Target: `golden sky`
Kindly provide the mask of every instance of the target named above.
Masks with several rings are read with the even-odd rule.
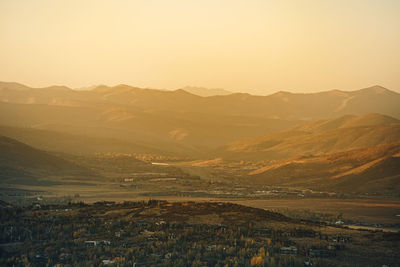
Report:
[[[0,0],[0,81],[15,81],[38,87],[56,84],[74,87],[83,87],[98,84],[114,85],[123,83],[141,87],[174,89],[188,85],[199,86],[262,94],[266,94],[281,90],[296,92],[309,92],[333,89],[352,90],[378,84],[400,92],[400,0],[275,0],[108,0]]]

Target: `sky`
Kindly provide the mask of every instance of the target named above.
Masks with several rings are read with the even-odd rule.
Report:
[[[305,93],[335,89],[353,90],[379,85],[400,92],[400,0],[243,0],[62,0],[0,0],[0,80],[18,82],[35,87],[54,85],[64,85],[74,88],[103,84],[109,85],[126,84],[140,87],[164,89],[177,89],[188,85],[218,88],[255,94],[267,94],[279,91],[301,92]]]

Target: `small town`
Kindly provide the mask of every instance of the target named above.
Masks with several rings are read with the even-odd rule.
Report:
[[[398,253],[399,233],[380,233],[353,231],[336,226],[329,226],[325,224],[292,219],[277,213],[228,203],[198,202],[186,202],[170,203],[158,200],[118,203],[106,201],[99,202],[89,205],[82,202],[76,203],[45,205],[36,204],[28,207],[3,206],[0,210],[1,215],[0,228],[0,266],[7,266],[334,266],[343,259],[354,265],[363,265],[368,259],[368,254],[363,255],[360,250],[364,238],[375,238],[377,243],[385,244],[380,249],[390,250],[374,258],[376,262],[387,264],[397,258],[392,255]],[[350,257],[355,253],[359,253],[357,259]],[[368,249],[364,248],[363,253],[367,253]]]

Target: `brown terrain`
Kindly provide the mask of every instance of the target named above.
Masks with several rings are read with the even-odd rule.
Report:
[[[399,189],[400,94],[379,86],[348,92],[338,90],[309,94],[296,94],[281,92],[266,97],[197,88],[169,91],[146,89],[122,85],[113,87],[97,86],[88,91],[76,91],[63,86],[32,88],[16,83],[0,83],[0,117],[1,197],[6,200],[27,203],[39,196],[52,200],[59,199],[91,202],[106,199],[121,201],[157,198],[173,200],[206,200],[240,202],[250,206],[287,211],[294,217],[309,210],[316,213],[342,214],[349,221],[397,225],[400,212],[397,201]]]

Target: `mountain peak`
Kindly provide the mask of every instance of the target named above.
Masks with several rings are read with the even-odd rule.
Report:
[[[72,89],[66,86],[54,85],[52,86],[41,88],[38,89],[42,90],[52,90],[62,92],[62,91],[66,92],[73,91]]]
[[[382,86],[378,85],[373,85],[375,86],[368,87],[360,90],[358,91],[365,92],[379,94],[381,94],[391,92],[390,90]]]
[[[276,96],[282,96],[289,95],[293,95],[294,93],[287,91],[279,91],[271,95]]]
[[[0,89],[8,89],[18,91],[22,91],[29,90],[30,88],[22,84],[14,82],[0,82]]]
[[[134,87],[124,84],[120,84],[112,87],[104,85],[100,85],[91,90],[99,93],[112,92],[125,92],[137,90],[141,89],[143,88]]]
[[[233,93],[229,91],[221,88],[207,88],[191,86],[186,86],[182,88],[183,90],[192,94],[193,94],[204,97],[219,95],[228,95]]]

